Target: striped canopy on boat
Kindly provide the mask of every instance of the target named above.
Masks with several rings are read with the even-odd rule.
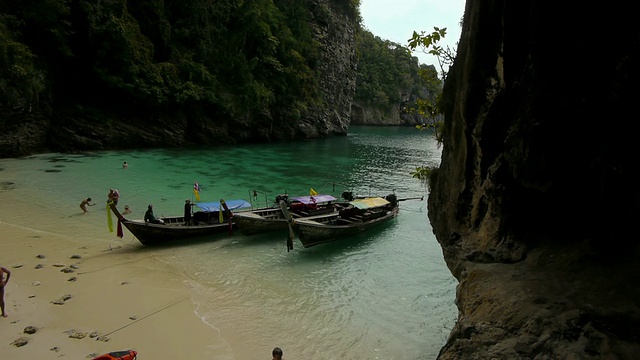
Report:
[[[316,194],[318,195],[303,196],[291,198],[294,200],[306,204],[310,204],[314,202],[317,203],[321,203],[325,202],[334,201],[336,200],[336,198],[330,195],[322,194]],[[314,200],[311,199],[313,198]]]
[[[360,209],[366,209],[370,208],[383,206],[391,203],[385,199],[380,197],[369,197],[371,198],[367,198],[357,199],[352,201],[349,203]]]

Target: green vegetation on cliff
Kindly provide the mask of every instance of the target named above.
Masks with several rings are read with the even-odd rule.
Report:
[[[310,3],[302,0],[184,0],[180,1],[160,0],[112,0],[100,1],[78,0],[25,0],[1,2],[0,10],[0,108],[22,113],[47,113],[63,111],[86,114],[91,109],[113,115],[128,114],[142,121],[152,121],[159,114],[180,114],[187,118],[199,118],[198,114],[206,114],[209,122],[222,117],[242,120],[247,126],[287,127],[291,117],[296,118],[308,106],[322,101],[317,82],[317,62],[319,58],[319,45],[312,35]],[[344,12],[358,18],[359,0],[340,5]],[[7,122],[7,116],[1,116],[0,121]]]
[[[442,85],[440,81],[431,81],[420,74],[427,72],[435,75],[435,69],[432,65],[419,64],[417,57],[412,56],[410,50],[405,46],[381,38],[366,30],[361,30],[358,37],[358,51],[359,55],[356,93],[354,100],[362,105],[388,112],[395,111],[399,106],[401,111],[407,113],[413,112],[417,114],[418,108],[416,101],[423,99],[434,99],[442,92]]]

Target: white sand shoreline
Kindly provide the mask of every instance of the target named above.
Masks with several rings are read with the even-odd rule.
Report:
[[[12,271],[12,277],[5,290],[5,301],[8,318],[0,319],[0,331],[4,340],[0,344],[1,358],[26,359],[62,357],[79,359],[114,351],[135,349],[140,359],[193,359],[234,358],[230,346],[221,338],[219,330],[207,325],[196,314],[196,305],[190,301],[190,290],[186,281],[168,266],[150,256],[143,257],[120,249],[106,250],[102,244],[79,244],[63,236],[0,221],[0,237],[2,244],[0,263]],[[19,348],[10,344],[23,336],[30,341]],[[68,330],[86,333],[86,337],[80,339],[69,337]],[[89,336],[94,331],[109,338],[107,342]],[[30,335],[23,332],[28,325],[39,330]],[[66,295],[72,297],[58,305],[51,303]],[[76,266],[70,274],[61,271]],[[221,355],[221,346],[226,348]]]

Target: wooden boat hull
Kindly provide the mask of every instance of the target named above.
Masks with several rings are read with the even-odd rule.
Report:
[[[222,224],[219,221],[219,215],[217,212],[208,214],[206,219],[199,219],[207,221],[200,221],[196,218],[192,218],[193,223],[187,226],[185,224],[184,217],[180,216],[170,217],[159,217],[165,224],[147,223],[143,220],[129,220],[124,217],[113,203],[109,203],[110,208],[120,223],[140,241],[144,245],[156,245],[170,241],[195,238],[200,237],[205,237],[226,232],[230,233],[237,228],[227,215],[224,215]]]
[[[247,235],[252,235],[277,231],[284,231],[287,229],[288,225],[280,208],[270,208],[261,210],[251,211],[235,214],[233,218],[234,223],[242,234]]]
[[[143,245],[154,245],[168,241],[175,240],[209,236],[230,231],[230,225],[232,232],[235,227],[234,224],[225,223],[219,224],[195,225],[185,226],[183,218],[161,218],[166,224],[158,224],[148,223],[138,220],[122,220],[121,222]],[[178,220],[177,222],[171,223],[173,219]]]
[[[270,207],[242,212],[234,215],[233,220],[242,234],[247,235],[252,235],[280,231],[286,231],[288,228],[288,224],[281,207]],[[309,202],[308,198],[313,196],[294,197],[293,200],[297,200],[300,202],[285,205],[287,210],[293,219],[314,217],[336,212],[335,203],[331,203],[337,199],[329,195],[316,195],[316,197],[323,202],[316,204],[311,208],[308,207]]]
[[[398,207],[394,207],[381,216],[370,220],[342,219],[336,214],[332,214],[322,217],[317,217],[314,219],[298,219],[294,220],[297,237],[305,248],[346,238],[365,232],[374,227],[384,223],[394,218],[398,215]]]

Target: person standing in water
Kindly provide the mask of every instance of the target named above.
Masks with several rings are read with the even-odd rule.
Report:
[[[128,165],[126,161],[124,161],[123,166],[123,168],[126,168],[124,169],[128,168]]]
[[[87,198],[81,202],[79,206],[83,211],[85,213],[88,211],[86,207],[87,206],[93,206],[96,204],[89,203],[93,200],[91,198]]]

